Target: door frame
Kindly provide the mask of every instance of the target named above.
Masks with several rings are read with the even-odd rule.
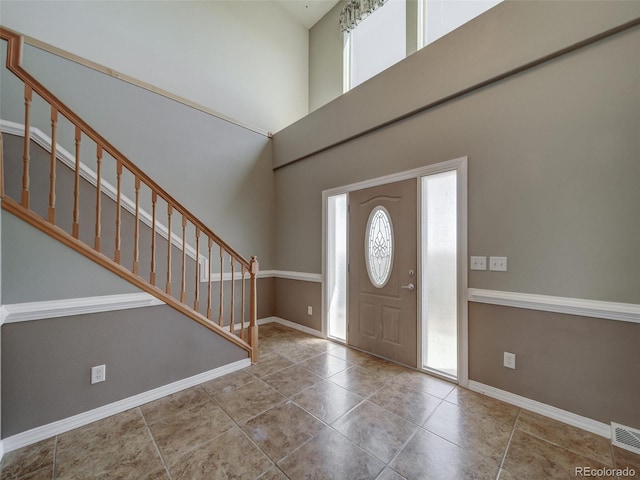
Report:
[[[467,258],[468,254],[467,204],[468,166],[468,159],[466,156],[447,161],[359,182],[322,191],[322,281],[321,285],[322,295],[321,309],[322,321],[322,331],[326,336],[328,331],[328,301],[326,288],[327,262],[327,211],[328,197],[376,186],[392,183],[403,180],[416,179],[417,197],[417,236],[418,266],[422,264],[422,254],[421,247],[422,243],[420,223],[422,216],[421,206],[422,200],[422,191],[420,177],[455,170],[457,174],[458,234],[457,240],[458,308],[458,374],[457,383],[462,386],[468,386],[468,304],[467,300],[468,278]],[[418,355],[418,364],[422,366],[422,350],[421,346],[422,330],[422,300],[423,288],[422,283],[417,277],[417,312],[418,332],[416,342],[416,347]],[[349,298],[347,293],[347,312]]]
[[[422,216],[422,191],[418,182],[421,177],[454,170],[457,172],[458,250],[457,254],[458,268],[458,384],[465,387],[469,384],[469,331],[467,294],[468,280],[467,258],[468,254],[467,225],[467,168],[468,160],[466,156],[406,171],[391,174],[322,191],[322,331],[326,336],[328,331],[326,278],[327,270],[327,203],[330,196],[337,195],[414,178],[416,179],[417,197],[417,231],[418,265],[422,265],[422,243],[420,223]],[[422,282],[418,281],[418,310],[417,314],[418,330],[418,337],[416,341],[416,348],[418,352],[418,365],[422,366],[422,350],[421,346],[422,332]],[[347,288],[347,306],[349,303],[349,293]]]

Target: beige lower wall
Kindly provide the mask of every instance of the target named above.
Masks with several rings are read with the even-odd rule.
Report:
[[[275,315],[286,320],[291,321],[312,329],[322,331],[321,302],[321,283],[317,282],[305,281],[279,278],[275,278]],[[308,305],[312,307],[312,315],[308,315],[307,310]]]
[[[257,278],[257,318],[260,319],[270,317],[276,315],[275,311],[275,278],[271,277]]]
[[[637,378],[640,361],[640,324],[469,302],[469,379],[609,424],[612,421],[640,429],[640,383]],[[503,355],[505,351],[516,353],[516,367],[514,371],[503,366]]]
[[[640,384],[637,379],[640,362],[640,325],[634,323],[469,302],[469,376],[471,380],[608,424],[612,421],[640,429]],[[320,283],[279,278],[261,279],[267,287],[266,279],[273,281],[274,315],[316,330],[322,331]],[[503,367],[503,355],[504,351],[516,353],[516,371]],[[307,316],[307,305],[313,306],[313,316]]]

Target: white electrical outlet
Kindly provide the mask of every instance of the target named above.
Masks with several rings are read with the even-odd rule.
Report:
[[[490,257],[490,270],[493,271],[507,271],[507,257],[492,257],[494,256]]]
[[[516,369],[516,354],[507,352],[504,352],[504,367],[514,369]]]
[[[470,267],[471,270],[486,270],[486,256],[471,256]]]
[[[98,365],[100,366],[95,366],[91,368],[91,384],[93,384],[103,382],[106,380],[106,365]]]
[[[307,309],[307,314],[312,316],[313,312],[312,306],[308,306]]]

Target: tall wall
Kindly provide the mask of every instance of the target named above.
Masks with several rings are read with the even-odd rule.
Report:
[[[181,1],[158,2],[154,1],[121,2],[105,1],[3,1],[0,7],[0,17],[3,25],[72,53],[188,99],[243,122],[270,131],[277,131],[306,114],[308,106],[308,31],[272,2],[217,1],[213,2]]]
[[[309,30],[309,111],[313,111],[342,95],[343,91],[343,57],[344,35],[339,29],[339,18],[341,10],[345,4],[344,0],[338,3]],[[406,30],[407,34],[406,49],[407,56],[413,54],[417,48],[418,0],[406,0]]]
[[[245,351],[167,306],[149,307],[3,324],[2,329],[1,363],[2,367],[2,438],[62,419],[247,358]],[[140,292],[136,288],[12,215],[2,211],[2,284],[9,293],[3,300],[8,303]],[[90,367],[102,364],[107,366],[107,381],[93,386],[89,381]],[[77,283],[77,277],[84,278],[84,283]]]
[[[246,257],[257,255],[263,269],[270,268],[273,249],[273,229],[274,183],[271,171],[271,142],[269,138],[144,89],[31,46],[25,46],[23,64],[26,69],[128,158],[241,254]],[[2,69],[2,94],[0,98],[0,118],[24,124],[24,101],[22,97],[22,86],[13,75]],[[32,124],[47,134],[51,132],[49,107],[36,97],[32,106]],[[57,142],[71,153],[75,151],[74,132],[69,122],[60,117]],[[80,160],[96,171],[96,146],[83,135]],[[115,186],[115,162],[106,155],[103,161],[103,177]],[[132,177],[125,172],[122,191],[130,198],[134,198]],[[141,205],[150,213],[150,192],[142,190]],[[180,225],[174,221],[175,232],[179,232]],[[158,215],[165,215],[165,209]]]
[[[340,12],[345,2],[341,1],[319,20],[309,31],[309,111],[313,111],[339,96],[343,93],[343,64],[342,60],[343,48],[343,35],[339,30],[339,22]]]
[[[636,304],[640,303],[640,258],[635,250],[640,237],[639,138],[640,73],[634,60],[640,35],[638,26],[489,85],[361,137],[321,151],[349,137],[510,70],[640,17],[640,4],[625,2],[505,2],[350,92],[324,106],[274,137],[274,165],[276,169],[276,263],[280,269],[316,273],[322,272],[322,190],[465,156],[468,156],[468,254],[508,256],[509,272],[469,272],[469,287]],[[495,306],[469,305],[470,379],[605,422],[613,420],[639,427],[637,368],[640,353],[628,342],[640,342],[640,325]],[[523,364],[515,372],[502,368],[502,351],[522,353]],[[300,293],[281,301],[296,306]],[[599,368],[591,368],[596,357]]]
[[[246,257],[257,255],[264,270],[272,267],[274,229],[272,219],[275,198],[270,139],[263,135],[32,46],[25,46],[23,67],[214,231]],[[2,326],[2,437],[8,436],[246,358],[247,353],[165,306],[7,324]],[[4,234],[1,281],[9,295],[2,297],[5,304],[135,292],[139,291],[3,211]],[[24,123],[22,86],[4,70],[1,75],[0,119]],[[32,106],[32,124],[50,135],[49,109],[36,96]],[[261,279],[266,295],[259,296],[259,316],[273,316],[273,278]],[[57,142],[72,153],[74,149],[73,128],[60,117]],[[88,368],[105,362],[109,381],[92,388],[88,383]],[[85,164],[96,171],[95,146],[83,135],[80,158]],[[115,185],[115,163],[105,155],[103,177]],[[82,198],[95,198],[88,183],[82,182]],[[123,191],[132,199],[132,177],[124,180]],[[112,218],[112,209],[103,195],[105,222]],[[85,227],[92,214],[83,209],[81,220],[91,238]],[[132,237],[126,237],[122,250],[130,251]],[[7,26],[6,4],[2,2],[2,23]],[[150,212],[148,195],[141,202],[143,208]],[[34,149],[33,161],[42,163],[39,153]],[[33,188],[41,184],[35,174]],[[33,197],[46,197],[46,189]],[[151,72],[155,69],[151,61],[146,65]],[[8,184],[7,190],[15,190],[16,184]],[[65,203],[59,191],[59,207]],[[5,45],[1,47],[4,66]],[[65,183],[61,173],[59,183]]]

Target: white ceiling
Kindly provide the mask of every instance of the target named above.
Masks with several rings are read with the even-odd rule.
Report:
[[[309,29],[340,1],[338,0],[273,0],[275,4],[279,5],[283,9],[289,13],[292,17]]]

